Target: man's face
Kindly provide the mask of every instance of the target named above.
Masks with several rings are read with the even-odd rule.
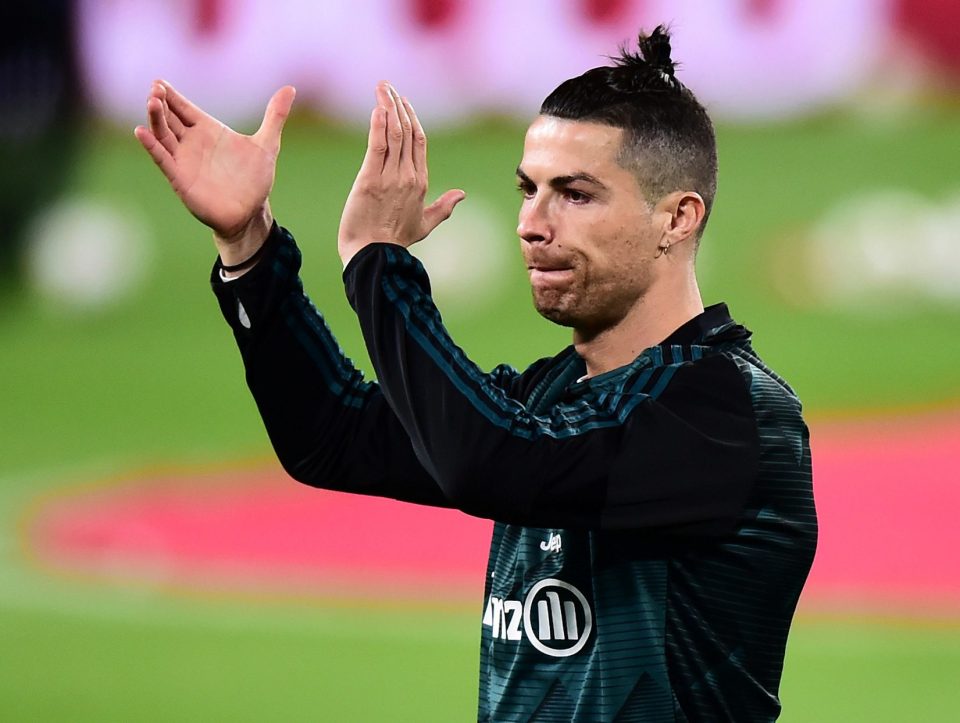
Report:
[[[662,234],[633,174],[616,161],[624,131],[605,125],[540,116],[532,123],[526,135],[523,156],[517,175],[523,199],[519,215],[518,233],[529,274],[535,307],[545,318],[588,334],[595,334],[620,322],[641,300],[655,277],[653,263]]]

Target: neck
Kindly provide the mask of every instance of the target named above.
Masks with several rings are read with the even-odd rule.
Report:
[[[586,362],[587,376],[595,376],[631,363],[645,350],[662,342],[673,332],[688,321],[703,312],[704,308],[695,277],[691,274],[674,282],[655,285],[635,303],[621,320],[610,326],[597,331],[590,332],[580,329],[574,329],[574,345],[577,352]]]

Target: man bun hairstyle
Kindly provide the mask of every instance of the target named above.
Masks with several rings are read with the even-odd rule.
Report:
[[[620,56],[611,58],[615,64],[611,70],[622,68],[627,70],[612,79],[614,85],[622,84],[622,89],[626,92],[639,92],[653,90],[665,90],[659,86],[666,85],[668,90],[679,90],[681,86],[675,75],[675,64],[671,58],[671,47],[669,35],[663,26],[659,26],[649,35],[640,34],[638,38],[639,54],[630,53],[625,45],[620,48]]]
[[[648,202],[653,205],[668,193],[679,190],[694,191],[702,196],[706,209],[700,235],[710,213],[716,192],[717,174],[716,140],[712,123],[705,109],[691,92],[675,76],[676,65],[672,59],[669,31],[661,25],[648,35],[641,33],[638,38],[638,52],[632,52],[625,46],[621,47],[619,56],[612,58],[614,65],[597,67],[561,83],[543,102],[539,114],[569,120],[599,123],[622,129],[625,133],[617,162],[635,173]]]

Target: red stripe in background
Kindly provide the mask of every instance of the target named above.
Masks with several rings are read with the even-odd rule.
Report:
[[[745,7],[747,13],[751,18],[762,21],[770,19],[775,16],[779,9],[780,0],[746,0]]]
[[[224,0],[196,0],[194,11],[194,24],[197,35],[202,37],[215,36],[223,24],[227,8],[224,7]]]
[[[629,0],[580,0],[579,7],[581,14],[591,23],[596,25],[621,26],[631,8]]]
[[[960,5],[954,0],[894,0],[894,19],[901,33],[913,41],[925,57],[939,61],[945,69],[952,71],[952,82],[957,83],[960,79]],[[902,43],[904,39],[901,35],[897,41]]]
[[[411,593],[428,588],[440,595],[477,595],[482,587],[491,523],[454,512],[311,489],[294,483],[274,469],[249,472],[163,477],[59,495],[37,507],[27,527],[34,558],[48,569],[79,572],[97,579],[145,578],[151,585],[330,593],[339,590]],[[944,414],[861,423],[822,423],[813,427],[816,495],[821,532],[817,556],[804,597],[804,605],[868,604],[960,610],[960,478],[956,456],[960,446],[960,411]]]
[[[409,9],[416,24],[426,30],[442,30],[454,23],[463,8],[458,0],[409,0]]]
[[[815,465],[815,492],[821,529],[818,551],[805,595],[811,602],[863,602],[881,605],[885,602],[950,609],[960,616],[960,463],[960,412],[955,411],[911,419],[894,417],[867,423],[823,424],[813,429],[812,446]]]
[[[144,578],[153,586],[268,588],[278,591],[381,588],[384,580],[399,593],[420,587],[447,588],[454,595],[481,590],[492,523],[451,511],[307,488],[290,480],[278,469],[187,478],[181,476],[148,480],[85,494],[63,496],[43,506],[30,525],[35,555],[41,563],[55,569],[81,572],[100,578]]]

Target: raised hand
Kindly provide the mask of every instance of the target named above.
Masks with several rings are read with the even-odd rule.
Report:
[[[343,211],[338,237],[338,247],[344,266],[362,247],[375,242],[388,242],[408,247],[427,236],[434,228],[450,216],[455,205],[466,196],[462,190],[448,190],[429,206],[423,207],[428,185],[426,136],[413,108],[388,82],[381,82],[376,89],[377,107],[372,111],[367,151]]]
[[[273,185],[283,126],[292,106],[295,90],[289,85],[277,91],[269,101],[260,129],[252,135],[239,134],[197,107],[165,81],[156,81],[151,89],[146,105],[148,125],[135,128],[135,135],[165,175],[174,191],[191,213],[214,231],[216,243],[226,264],[234,261],[224,256],[243,255],[248,249],[239,247],[262,242],[272,220],[267,200]],[[252,234],[261,236],[259,240],[247,238]]]

